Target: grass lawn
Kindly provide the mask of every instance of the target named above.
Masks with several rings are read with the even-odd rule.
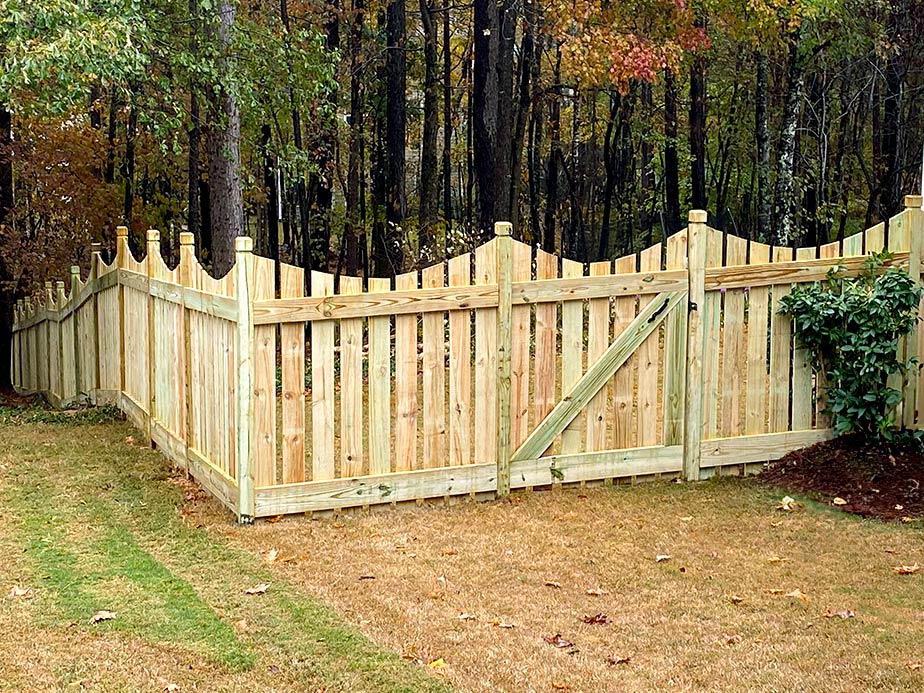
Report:
[[[0,690],[25,691],[68,690],[133,691],[191,690],[230,691],[437,691],[449,688],[429,672],[374,644],[313,597],[270,572],[260,558],[185,520],[181,509],[191,488],[183,478],[171,477],[161,455],[133,441],[141,436],[124,422],[103,422],[98,411],[71,416],[0,408]],[[101,609],[117,613],[115,619],[91,625],[89,621]],[[262,583],[270,583],[265,594],[250,596],[244,590]],[[25,596],[10,596],[14,587],[31,592]]]
[[[866,521],[811,502],[789,512],[775,509],[782,494],[749,481],[725,479],[694,485],[657,483],[517,494],[508,502],[402,509],[317,520],[295,518],[238,528],[227,513],[181,476],[171,475],[163,458],[140,443],[140,435],[123,422],[98,422],[93,412],[76,416],[0,411],[0,690],[88,689],[99,690],[189,690],[427,691],[454,687],[465,691],[782,690],[827,691],[924,689],[924,573],[898,576],[892,567],[924,562],[924,526]],[[115,619],[91,626],[90,619],[101,608],[118,613]],[[14,585],[32,590],[33,598],[5,596]],[[266,594],[247,596],[245,588],[268,582]]]

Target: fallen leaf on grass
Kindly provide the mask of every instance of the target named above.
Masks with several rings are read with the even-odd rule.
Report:
[[[439,553],[440,556],[453,556],[457,555],[457,551],[453,549],[442,549]]]
[[[733,634],[735,635],[726,636],[725,640],[725,644],[732,645],[740,643],[742,639],[741,635],[737,634]]]
[[[163,688],[164,693],[170,693],[175,692],[180,690],[179,686],[174,683],[167,683]]]
[[[894,507],[895,510],[900,511],[904,509],[904,506],[900,504],[896,504]]]
[[[261,583],[245,590],[245,594],[250,595],[256,595],[263,594],[268,590],[269,584],[267,583]]]
[[[117,613],[112,611],[104,610],[100,610],[90,619],[89,623],[94,624],[115,619],[117,617]]]
[[[909,523],[913,521],[913,518],[909,516],[904,516],[900,518],[900,522],[903,523]]]
[[[544,586],[552,588],[559,589],[561,588],[561,583],[559,582],[549,580],[544,582]]]
[[[832,618],[836,617],[843,620],[850,619],[855,617],[855,612],[852,610],[845,610],[834,612],[830,610],[825,610],[822,617],[828,618]]]
[[[736,605],[741,604],[744,600],[745,599],[741,596],[737,595],[732,595],[728,598],[731,602],[731,603]]]
[[[833,504],[838,506],[842,506],[847,505],[848,501],[840,497],[835,497],[832,501]]]
[[[551,687],[555,690],[567,691],[572,690],[571,686],[567,684],[559,682],[553,682]]]
[[[132,436],[127,436],[124,440],[125,443],[129,445],[133,445],[135,441],[134,437]]]
[[[627,656],[608,656],[604,659],[608,665],[613,666],[627,664],[631,661],[631,657]]]
[[[902,565],[893,567],[893,572],[899,575],[910,575],[915,574],[921,571],[923,569],[916,563],[912,565]]]
[[[501,621],[492,621],[491,624],[496,627],[504,629],[511,629],[515,627],[515,624],[509,622]]]
[[[924,662],[908,662],[908,668],[912,671],[916,671],[924,669]]]
[[[361,574],[358,579],[361,581],[368,580],[372,580],[376,579],[374,574],[370,574]]]
[[[671,559],[671,555],[667,554],[660,554],[655,557],[656,563],[659,563],[667,561]]]
[[[781,500],[779,505],[777,505],[777,510],[790,511],[796,509],[799,505],[797,501],[791,497],[785,495]]]
[[[559,632],[554,635],[548,636],[543,636],[543,640],[549,644],[561,649],[573,647],[574,643],[564,638]]]
[[[601,588],[591,588],[586,590],[586,594],[592,596],[601,596],[609,594],[609,591]]]
[[[604,625],[610,622],[608,616],[602,612],[593,615],[585,616],[581,617],[581,621],[586,624],[593,625]]]
[[[428,593],[427,598],[433,600],[442,600],[445,596],[444,592],[439,590],[435,590]]]
[[[798,589],[795,589],[785,594],[786,597],[798,599],[805,602],[809,602],[809,596]]]
[[[446,667],[446,661],[442,658],[438,658],[438,659],[431,661],[427,666],[432,669],[441,669]]]
[[[13,586],[12,590],[7,595],[10,600],[19,598],[28,599],[32,599],[34,596],[33,592],[31,588],[26,588],[17,586]]]
[[[278,550],[274,548],[269,551],[266,556],[266,561],[270,563],[274,562],[278,556]]]
[[[680,518],[680,521],[685,522],[689,522],[693,520],[693,517],[691,516],[685,516]]]
[[[768,557],[767,561],[770,563],[777,563],[789,560],[781,557],[777,555],[773,555],[769,557]]]
[[[476,616],[473,614],[463,612],[459,614],[456,618],[461,621],[466,621],[475,620]]]

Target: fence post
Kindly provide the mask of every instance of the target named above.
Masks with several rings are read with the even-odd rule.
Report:
[[[50,314],[54,306],[54,299],[53,282],[49,280],[44,281],[45,303],[45,315],[44,344],[46,359],[44,366],[46,370],[46,376],[45,381],[47,388],[45,396],[46,400],[54,406],[56,406],[51,395],[53,391],[51,359],[52,361],[51,344],[51,331],[54,323],[51,319]]]
[[[80,352],[79,327],[78,315],[79,311],[75,309],[72,314],[74,374],[74,379],[75,387],[74,391],[75,399],[79,400],[81,392],[82,371],[81,366]],[[70,272],[71,287],[70,292],[71,302],[76,302],[78,292],[80,283],[80,270],[78,265],[71,265]]]
[[[125,373],[125,338],[124,287],[121,283],[121,269],[125,267],[128,251],[128,227],[119,225],[116,229],[116,262],[118,307],[119,357],[119,371],[120,375],[119,388],[120,393],[117,405],[121,410],[122,404],[122,396],[126,390]]]
[[[65,395],[65,378],[64,374],[65,362],[63,348],[63,321],[59,320],[57,324],[58,336],[56,357],[58,360],[58,386],[60,391],[61,403],[62,407],[66,406]],[[63,310],[66,302],[65,286],[64,282],[59,280],[55,283],[56,295],[56,304],[59,316]]]
[[[918,284],[921,279],[921,270],[922,250],[924,250],[924,197],[920,195],[909,195],[904,197],[906,218],[909,225],[910,252],[909,257],[909,274]],[[919,420],[915,426],[916,414],[918,418],[924,417],[924,412],[917,411],[922,398],[920,390],[924,385],[921,381],[922,371],[912,368],[904,388],[903,419],[902,424],[908,428],[924,428],[924,421]],[[920,364],[924,359],[924,332],[917,324],[906,339],[906,358],[916,357]],[[919,320],[924,314],[924,299],[919,308]]]
[[[703,377],[702,372],[705,344],[705,335],[703,330],[702,309],[705,299],[705,274],[706,228],[707,213],[702,210],[691,210],[688,219],[688,306],[683,438],[683,478],[687,481],[696,481],[700,478],[701,444],[703,421]]]
[[[192,357],[190,315],[185,306],[185,289],[192,288],[192,281],[195,257],[194,236],[191,232],[181,232],[179,236],[180,249],[179,270],[180,283],[184,290],[182,314],[183,330],[184,387],[185,412],[183,436],[186,449],[185,463],[187,474],[189,474],[189,454],[192,423]]]
[[[513,242],[512,237],[512,224],[508,222],[496,222],[495,233],[498,293],[497,328],[497,447],[496,463],[497,467],[497,497],[508,496],[510,489],[511,421],[510,413],[511,385],[511,351],[512,265]]]
[[[99,270],[102,259],[102,244],[94,241],[91,245],[90,266],[88,283],[92,283],[90,290],[93,298],[89,301],[93,307],[93,329],[94,351],[94,362],[93,367],[95,388],[92,395],[92,403],[96,406],[101,382],[100,377],[100,362],[101,358],[100,349],[99,315],[98,286]]]
[[[149,229],[146,233],[146,266],[148,282],[147,315],[147,347],[148,369],[148,391],[147,436],[150,446],[155,447],[152,435],[156,396],[155,392],[156,388],[156,344],[154,310],[154,298],[151,283],[155,275],[154,264],[155,255],[159,257],[160,233],[157,229]]]
[[[254,341],[254,328],[252,318],[251,291],[253,280],[253,241],[251,237],[240,236],[235,239],[235,290],[238,309],[235,353],[237,370],[236,407],[236,457],[239,492],[238,511],[238,522],[244,524],[252,522],[254,515],[254,487],[251,438],[251,425],[253,416],[252,387],[252,372],[255,348]]]

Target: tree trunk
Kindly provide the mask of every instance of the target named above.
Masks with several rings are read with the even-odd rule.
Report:
[[[358,272],[359,260],[358,238],[360,226],[361,176],[361,156],[364,120],[363,122],[364,109],[362,85],[362,39],[365,9],[363,0],[353,0],[352,8],[353,13],[350,31],[350,101],[349,146],[346,199],[346,222],[344,228],[346,273],[354,277]]]
[[[375,269],[378,276],[393,276],[403,269],[403,227],[407,212],[406,203],[405,173],[406,159],[406,18],[403,0],[390,0],[386,10],[386,33],[387,53],[385,62],[386,82],[385,155],[385,226],[375,249]]]
[[[212,262],[212,272],[218,276],[224,275],[233,265],[235,260],[234,239],[244,232],[240,148],[241,126],[239,108],[235,97],[228,89],[218,88],[212,100],[212,119],[207,138],[209,157],[209,203],[211,220]],[[235,5],[229,0],[222,0],[218,6],[219,18],[215,39],[222,54],[221,68],[226,75],[230,69],[227,63],[235,17]]]
[[[560,85],[561,63],[561,49],[556,47],[556,60],[553,77],[556,88],[550,95],[549,126],[550,147],[546,175],[546,203],[542,246],[546,252],[554,253],[556,246],[557,222],[559,201],[558,186],[560,176],[559,169],[559,163],[561,159],[561,127],[560,108],[561,102]]]
[[[442,162],[443,186],[443,212],[445,225],[444,244],[447,257],[449,249],[449,241],[451,237],[453,213],[452,208],[452,168],[451,153],[452,131],[452,92],[451,77],[452,73],[451,56],[451,39],[450,10],[447,5],[443,10],[442,24],[443,76],[443,139]]]
[[[708,207],[706,188],[706,60],[702,52],[697,52],[693,58],[690,75],[689,139],[691,159],[691,176],[692,208],[704,210]],[[696,25],[702,26],[701,22],[697,20]]]
[[[665,199],[664,216],[665,234],[670,235],[681,229],[680,212],[679,165],[677,147],[678,128],[677,111],[677,95],[674,74],[668,69],[665,73],[664,88],[664,132],[665,138],[664,161]]]
[[[757,198],[757,239],[762,242],[769,240],[771,232],[771,216],[772,200],[771,189],[770,144],[768,113],[768,61],[766,53],[762,50],[757,50],[756,55],[755,122]]]
[[[527,9],[522,42],[520,50],[521,57],[519,65],[519,85],[511,155],[510,198],[510,211],[509,220],[516,229],[519,225],[519,197],[521,181],[521,172],[524,143],[531,102],[531,80],[533,68],[535,48],[534,33],[535,12]]]
[[[440,88],[437,43],[437,30],[435,10],[432,0],[420,0],[419,4],[424,38],[424,86],[423,125],[420,176],[419,206],[418,211],[420,256],[429,260],[435,258],[436,240],[434,236],[438,219],[439,197],[438,141],[439,127],[438,101]]]
[[[788,245],[794,240],[796,232],[796,197],[795,180],[796,152],[797,148],[796,133],[801,109],[804,83],[804,68],[800,55],[801,34],[798,28],[789,37],[789,57],[788,78],[780,131],[780,138],[775,195],[775,220],[773,241],[774,245]]]

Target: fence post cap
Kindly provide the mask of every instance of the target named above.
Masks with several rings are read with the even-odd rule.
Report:
[[[116,234],[117,238],[127,238],[128,234],[128,226],[121,225],[116,227]]]
[[[904,199],[905,207],[913,209],[921,209],[924,205],[924,198],[922,198],[922,195],[906,195]]]
[[[253,249],[253,239],[248,236],[239,236],[235,238],[235,251],[239,253],[250,253]]]
[[[193,246],[195,241],[193,233],[189,232],[181,232],[179,235],[179,244],[182,246]]]
[[[147,242],[155,242],[160,240],[160,231],[156,229],[147,229],[146,236]]]
[[[708,213],[704,210],[694,209],[689,211],[688,219],[689,223],[706,223],[708,218]]]
[[[78,276],[79,278],[80,270],[80,269],[78,265],[72,265],[70,268],[70,274],[73,276]]]
[[[59,290],[64,290],[65,285],[65,281],[59,280],[55,282],[56,289]]]
[[[495,236],[512,236],[512,222],[496,222],[494,228]]]

